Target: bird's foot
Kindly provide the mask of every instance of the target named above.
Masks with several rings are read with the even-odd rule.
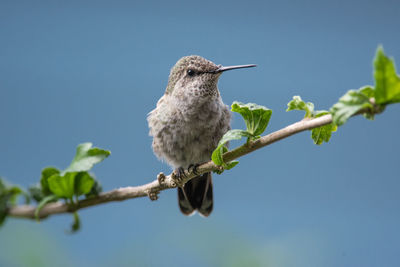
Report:
[[[190,164],[188,168],[188,172],[193,172],[193,174],[198,175],[199,173],[197,172],[197,168],[201,165],[199,164]]]
[[[180,168],[175,169],[173,173],[172,177],[176,182],[178,185],[182,183],[183,178],[186,178],[185,171],[182,167],[178,167]]]
[[[157,179],[160,185],[162,185],[165,181],[166,176],[165,175],[163,172],[161,172],[157,175]]]
[[[147,192],[147,194],[150,199],[150,200],[154,201],[158,199],[158,197],[159,191],[153,191],[149,190],[151,191]]]

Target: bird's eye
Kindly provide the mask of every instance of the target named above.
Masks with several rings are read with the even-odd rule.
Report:
[[[194,76],[195,75],[195,71],[191,69],[189,69],[188,68],[187,73],[189,76]]]

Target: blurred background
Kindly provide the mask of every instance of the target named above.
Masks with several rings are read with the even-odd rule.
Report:
[[[221,76],[219,86],[224,102],[230,105],[233,101],[256,102],[272,109],[273,113],[267,132],[277,130],[302,118],[303,112],[284,112],[293,94],[315,103],[317,109],[328,109],[348,90],[372,83],[372,61],[378,44],[383,44],[386,53],[400,62],[399,2],[394,0],[371,1],[51,1],[0,1],[0,175],[13,183],[26,187],[37,182],[42,168],[49,166],[68,167],[79,143],[90,141],[96,146],[113,151],[112,155],[93,170],[106,191],[119,187],[139,185],[152,181],[160,171],[170,173],[170,168],[153,156],[146,118],[164,92],[170,69],[181,56],[197,54],[223,65],[258,64],[257,68],[227,72]],[[74,235],[66,234],[72,221],[72,215],[57,215],[39,223],[10,218],[0,230],[0,266],[349,266],[399,266],[400,186],[398,160],[400,121],[400,105],[393,105],[371,122],[361,117],[353,118],[336,132],[328,144],[314,145],[307,131],[241,158],[238,166],[214,178],[215,209],[209,218],[182,216],[178,208],[176,190],[163,191],[156,203],[144,198],[103,205],[80,211],[82,230]],[[243,120],[235,113],[232,128],[244,128]]]

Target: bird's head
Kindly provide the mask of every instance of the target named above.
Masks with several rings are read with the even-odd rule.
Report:
[[[223,67],[212,62],[200,56],[193,55],[191,56],[187,56],[180,59],[171,70],[167,87],[166,92],[167,95],[173,95],[177,96],[182,95],[188,95],[202,97],[214,97],[218,95],[217,83],[220,76],[224,71],[241,68],[255,67],[257,65],[243,65]]]

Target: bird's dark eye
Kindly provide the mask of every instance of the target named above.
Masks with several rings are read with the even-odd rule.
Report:
[[[187,73],[189,76],[194,76],[195,75],[195,71],[191,69],[189,69],[188,68]]]

